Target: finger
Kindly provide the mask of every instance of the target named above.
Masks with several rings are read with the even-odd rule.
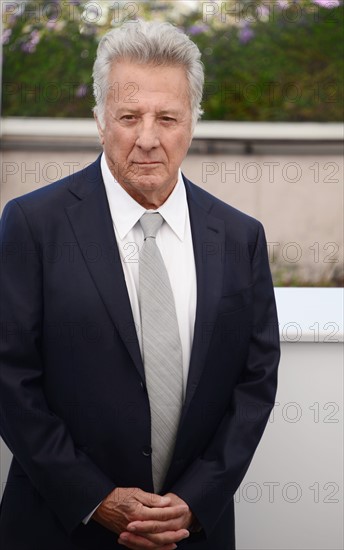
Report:
[[[144,521],[151,520],[162,521],[166,521],[175,519],[179,518],[184,515],[188,510],[188,506],[184,504],[178,504],[178,505],[166,507],[167,508],[153,508],[143,507],[140,510],[140,517],[137,518],[137,521]]]
[[[185,529],[181,529],[178,531],[167,531],[158,535],[145,535],[144,537],[138,534],[128,533],[127,531],[123,531],[119,537],[118,542],[130,548],[141,550],[168,550],[176,547],[176,543],[186,538],[191,534]]]
[[[190,536],[190,532],[185,529],[181,529],[174,531],[166,531],[162,533],[156,534],[150,534],[146,533],[144,536],[146,539],[154,543],[160,547],[161,545],[168,544],[173,542],[176,543],[182,541]],[[136,535],[140,536],[139,534]]]
[[[117,542],[121,545],[126,548],[128,548],[131,550],[174,550],[178,547],[177,546],[176,544],[160,546],[158,547],[154,544],[153,546],[149,546],[145,545],[145,546],[134,544],[134,545],[128,542],[128,543],[118,540]]]
[[[136,500],[150,508],[159,508],[169,506],[171,503],[171,498],[167,496],[161,496],[153,493],[149,493],[141,490],[139,490],[135,495]]]
[[[153,544],[154,548],[170,544],[174,544],[189,537],[191,535],[187,529],[179,529],[176,531],[164,531],[163,533],[155,534],[147,533],[143,535],[139,533],[130,533],[127,531],[123,531],[120,536],[120,540],[126,541],[126,543],[135,544],[143,543],[143,541]]]
[[[131,534],[127,532],[122,532],[117,542],[122,545],[123,545],[132,550],[176,550],[177,546],[175,542],[163,543],[157,543],[146,538],[136,535]]]
[[[117,542],[124,547],[128,548],[131,550],[174,550],[178,547],[177,546],[176,544],[160,546],[158,548],[155,544],[152,546],[143,546],[141,545],[137,546],[137,544],[126,543],[126,542],[118,540]]]
[[[154,521],[150,520],[146,521],[134,521],[128,524],[126,528],[127,531],[140,534],[149,533],[154,534],[158,533],[162,533],[166,531],[176,531],[182,528],[181,522],[182,524],[181,518],[165,521]]]

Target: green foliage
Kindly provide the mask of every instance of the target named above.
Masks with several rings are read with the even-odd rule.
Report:
[[[46,2],[34,3],[25,7],[27,11],[17,18],[13,26],[10,41],[4,47],[3,86],[3,116],[80,117],[90,116],[93,103],[92,92],[92,66],[96,54],[97,42],[92,28],[85,28],[84,32],[80,32],[80,13],[73,12],[73,18],[66,8],[67,4],[63,2],[64,11],[56,19],[55,12],[50,14],[44,10]],[[32,38],[32,33],[38,41],[37,45]],[[29,19],[26,13],[33,15]]]
[[[245,121],[341,121],[343,100],[343,6],[337,6],[338,0],[333,0],[333,7],[321,7],[309,0],[291,3],[282,9],[275,3],[263,3],[263,11],[259,11],[260,4],[233,2],[233,9],[240,10],[231,18],[223,17],[219,9],[223,2],[214,2],[214,15],[206,17],[202,1],[194,11],[177,9],[175,2],[104,3],[100,0],[90,3],[100,9],[92,14],[86,3],[75,0],[51,1],[42,0],[23,4],[23,12],[5,16],[3,83],[3,116],[91,117],[92,99],[92,68],[99,39],[110,28],[131,17],[170,20],[188,32],[200,48],[206,71],[206,81],[204,101],[205,119]],[[107,8],[113,4],[122,8],[112,12]]]
[[[273,281],[275,287],[344,287],[344,275],[343,270],[340,265],[337,269],[329,270],[321,275],[318,270],[306,273],[305,273],[295,267],[272,264],[270,265]]]

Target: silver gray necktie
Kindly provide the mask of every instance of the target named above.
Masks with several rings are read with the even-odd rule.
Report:
[[[140,220],[145,239],[139,256],[139,295],[141,318],[143,353],[143,359],[151,413],[152,463],[154,488],[156,493],[160,491],[172,458],[181,411],[183,395],[182,364],[182,350],[173,295],[167,271],[155,238],[158,231],[164,220],[159,213],[145,213]]]

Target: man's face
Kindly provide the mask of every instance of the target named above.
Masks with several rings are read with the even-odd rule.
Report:
[[[156,207],[167,199],[177,181],[179,167],[187,152],[192,138],[191,125],[191,112],[187,80],[184,68],[177,66],[162,66],[142,65],[126,60],[113,63],[109,78],[110,87],[107,95],[103,129],[97,124],[109,168],[117,180],[132,197],[147,208],[147,202]]]

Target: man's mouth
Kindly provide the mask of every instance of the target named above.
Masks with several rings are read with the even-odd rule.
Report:
[[[161,164],[160,163],[159,161],[144,161],[142,162],[138,161],[134,161],[133,164],[135,164],[143,166],[148,166],[157,164]]]

